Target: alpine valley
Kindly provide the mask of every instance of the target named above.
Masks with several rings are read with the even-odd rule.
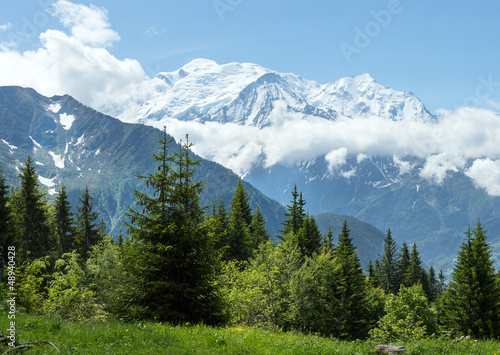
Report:
[[[380,85],[368,74],[339,79],[323,85],[292,74],[284,74],[249,63],[232,63],[221,65],[207,59],[196,59],[174,72],[160,74],[144,82],[127,106],[111,106],[101,108],[125,122],[141,123],[159,128],[164,126],[176,138],[188,132],[196,144],[194,151],[201,156],[230,168],[269,197],[287,205],[294,183],[303,192],[307,202],[306,208],[312,215],[326,212],[350,215],[372,224],[385,233],[389,227],[397,242],[417,243],[425,263],[449,272],[468,225],[475,225],[479,217],[485,227],[497,261],[500,254],[500,198],[482,185],[483,171],[476,169],[484,156],[482,151],[483,133],[476,144],[468,134],[475,135],[469,125],[481,125],[481,120],[465,109],[456,113],[448,112],[433,115],[412,92],[402,92]],[[470,153],[462,154],[463,147],[449,143],[457,140],[465,145],[471,142]],[[500,123],[500,117],[494,113],[484,113],[492,120]]]
[[[384,234],[389,227],[396,242],[416,243],[425,264],[449,272],[465,231],[480,218],[498,263],[500,254],[500,198],[479,183],[476,162],[482,155],[462,155],[446,140],[459,114],[445,117],[432,115],[414,94],[390,89],[379,84],[367,74],[339,79],[323,85],[294,75],[280,73],[249,63],[218,64],[210,60],[196,59],[175,72],[161,73],[132,89],[126,104],[110,104],[92,109],[67,96],[44,97],[33,90],[14,87],[0,87],[0,165],[9,181],[15,182],[19,168],[29,153],[36,162],[40,180],[52,195],[63,182],[75,204],[85,185],[93,189],[97,207],[114,233],[119,230],[124,212],[133,202],[133,190],[142,188],[134,175],[150,172],[154,167],[152,157],[163,127],[176,139],[182,139],[186,133],[194,144],[193,152],[203,158],[197,175],[206,183],[202,202],[208,206],[221,196],[228,205],[239,174],[243,179],[253,207],[259,204],[267,219],[270,232],[275,233],[279,228],[294,185],[303,192],[308,212],[316,216],[323,233],[331,224],[336,234],[344,215],[350,215],[354,239],[364,265],[382,251]],[[364,236],[357,239],[354,230],[359,228]],[[377,227],[368,226],[357,219]]]
[[[68,95],[48,98],[29,88],[13,87],[0,87],[0,168],[8,182],[14,186],[19,186],[19,174],[28,156],[34,161],[39,181],[46,191],[47,197],[51,200],[57,193],[61,185],[65,184],[72,206],[80,205],[79,199],[87,186],[93,199],[94,207],[106,223],[110,233],[116,237],[120,230],[124,232],[124,213],[134,205],[134,190],[145,191],[144,182],[136,178],[138,174],[143,175],[154,172],[156,168],[152,153],[158,153],[158,140],[164,136],[160,130],[140,124],[124,123],[82,104]],[[197,157],[200,161],[196,178],[203,181],[205,185],[201,198],[202,205],[209,207],[222,199],[228,208],[239,177],[235,173],[219,164]],[[382,250],[384,234],[376,228],[353,217],[347,218],[358,248],[362,264],[366,266],[369,260],[374,260]],[[267,197],[247,182],[243,182],[252,208],[260,207],[267,220],[267,227],[271,235],[275,235],[281,227],[286,207]],[[325,213],[319,224],[325,233],[330,225],[336,236],[340,233],[342,221],[347,217]],[[178,151],[179,145],[175,142],[170,145],[170,152]]]

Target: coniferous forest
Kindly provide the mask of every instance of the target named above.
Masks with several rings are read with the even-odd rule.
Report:
[[[500,278],[493,266],[487,235],[480,222],[466,230],[451,276],[447,277],[440,271],[424,267],[416,244],[397,245],[389,228],[386,235],[383,253],[363,270],[346,221],[337,237],[330,231],[324,235],[319,230],[315,218],[307,213],[306,198],[297,188],[293,189],[283,225],[275,242],[267,231],[265,218],[260,208],[250,209],[248,195],[239,180],[229,207],[221,200],[205,207],[199,202],[204,182],[193,179],[198,163],[190,153],[188,136],[177,151],[168,151],[169,141],[165,133],[154,158],[157,172],[137,177],[148,189],[148,193],[135,191],[135,201],[125,216],[126,234],[114,239],[108,235],[106,226],[94,210],[92,192],[87,188],[76,206],[72,206],[64,185],[51,203],[39,185],[33,161],[28,157],[19,176],[20,188],[11,188],[0,174],[0,226],[2,282],[2,298],[8,300],[15,289],[15,308],[17,313],[95,326],[117,321],[126,324],[168,324],[172,326],[200,325],[238,329],[264,329],[268,332],[311,334],[321,338],[348,341],[362,340],[376,344],[405,344],[422,339],[446,339],[449,353],[459,341],[496,340],[500,339]],[[21,326],[19,322],[15,346],[21,344]],[[0,331],[9,336],[7,327]]]

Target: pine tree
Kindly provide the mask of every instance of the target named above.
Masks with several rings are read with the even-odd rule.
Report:
[[[338,238],[338,243],[333,254],[335,261],[339,266],[339,278],[338,285],[341,291],[338,297],[339,305],[339,314],[336,320],[338,328],[337,333],[337,337],[348,339],[361,339],[366,336],[368,329],[368,321],[367,316],[368,312],[367,297],[367,289],[366,280],[363,274],[362,268],[350,235],[350,231],[345,220],[342,229],[342,231]]]
[[[231,211],[229,217],[229,227],[228,231],[229,247],[228,251],[229,259],[242,260],[246,260],[251,256],[252,246],[250,227],[252,219],[251,211],[248,200],[248,196],[242,184],[241,179],[239,179],[231,203]]]
[[[450,328],[458,330],[475,338],[496,338],[500,336],[500,286],[496,279],[490,247],[487,243],[485,231],[478,220],[476,227],[471,232],[470,227],[465,234],[466,238],[460,248],[455,266],[452,273],[452,280],[449,284],[444,300],[445,314],[445,322]]]
[[[266,227],[266,220],[261,211],[260,206],[257,207],[252,217],[252,221],[250,226],[251,240],[251,247],[253,250],[257,249],[260,244],[270,240],[270,236]]]
[[[416,243],[414,243],[412,249],[409,266],[406,277],[407,282],[410,286],[415,285],[422,282],[423,278],[424,278],[423,273],[422,263],[417,247]]]
[[[397,268],[397,283],[406,287],[410,287],[411,285],[408,281],[408,273],[410,266],[410,254],[409,250],[408,245],[405,241],[402,245],[399,262],[398,261]]]
[[[214,249],[214,239],[210,231],[210,227],[205,218],[205,209],[201,207],[199,201],[203,186],[202,182],[194,182],[194,174],[199,161],[193,159],[190,154],[191,143],[186,139],[186,143],[181,144],[179,152],[171,155],[168,150],[169,145],[172,140],[168,140],[165,130],[163,138],[160,140],[161,150],[159,154],[153,154],[158,166],[156,173],[138,177],[152,188],[153,196],[135,190],[136,209],[130,208],[127,216],[131,219],[128,228],[133,240],[129,265],[136,275],[139,293],[138,303],[140,312],[145,316],[161,321],[167,321],[176,323],[189,321],[195,323],[202,321],[210,324],[220,322],[222,305],[216,281],[219,264],[218,252]]]
[[[77,248],[77,244],[75,239],[74,214],[71,210],[72,207],[69,201],[65,186],[63,184],[55,200],[55,208],[54,225],[58,251],[58,258],[60,259],[64,253],[68,253]]]
[[[377,275],[381,284],[383,288],[387,293],[391,293],[396,294],[399,289],[399,284],[397,274],[397,268],[399,261],[399,256],[397,253],[397,246],[395,241],[392,237],[391,231],[392,230],[388,229],[386,237],[384,241],[384,253],[380,259],[379,269],[377,271]]]
[[[21,180],[21,188],[17,197],[16,206],[17,210],[16,212],[19,218],[19,228],[21,235],[20,237],[22,245],[21,258],[25,260],[27,258],[39,258],[47,255],[51,250],[51,233],[47,209],[47,204],[45,200],[45,194],[41,191],[33,162],[30,156],[28,156],[26,163],[19,176]]]
[[[302,196],[302,192],[299,193],[295,184],[292,193],[292,198],[291,205],[287,205],[288,212],[284,214],[286,217],[285,221],[282,224],[284,228],[278,232],[280,232],[279,239],[283,241],[290,233],[297,234],[302,226],[306,216],[304,209],[306,203]]]
[[[307,215],[304,219],[302,226],[297,233],[298,239],[299,247],[303,256],[311,257],[314,253],[318,252],[321,246],[322,237],[314,217]]]
[[[446,276],[444,275],[442,270],[441,269],[438,278],[437,294],[439,295],[443,293],[446,287],[445,280],[446,280]]]
[[[243,185],[241,178],[237,181],[237,186],[235,189],[232,200],[237,202],[241,211],[242,216],[247,226],[250,227],[252,220],[252,210],[249,201],[249,197]],[[231,202],[231,208],[233,202]]]
[[[335,249],[335,245],[333,241],[333,233],[331,227],[331,225],[329,225],[328,230],[323,241],[323,246],[328,250],[332,253]]]
[[[229,221],[227,211],[224,201],[221,197],[218,203],[213,205],[212,212],[212,217],[214,225],[213,227],[213,231],[215,238],[215,248],[221,251],[223,258],[227,260],[229,256],[227,253],[230,246],[229,243],[228,231],[229,229]]]
[[[433,303],[436,299],[439,293],[439,285],[437,277],[436,279],[436,274],[434,268],[431,266],[428,273],[429,277],[429,290],[427,295],[429,303]]]
[[[93,205],[92,198],[87,187],[86,187],[85,191],[79,199],[82,205],[77,208],[78,212],[77,214],[78,252],[82,257],[83,261],[87,260],[88,255],[92,246],[100,242],[103,238],[101,225],[96,222],[99,216],[98,212],[93,211]]]

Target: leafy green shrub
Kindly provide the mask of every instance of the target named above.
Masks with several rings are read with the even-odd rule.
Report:
[[[128,296],[131,283],[130,278],[124,267],[122,257],[122,251],[125,247],[121,247],[114,245],[111,238],[108,238],[93,247],[90,253],[85,266],[86,278],[90,289],[94,291],[99,303],[105,305],[105,310],[115,315],[127,318],[127,312],[129,308],[127,305]]]
[[[384,309],[387,314],[378,321],[378,326],[369,332],[372,339],[383,342],[403,341],[421,339],[428,335],[432,334],[437,330],[436,316],[435,311],[428,307],[427,300],[420,285],[409,288],[402,286],[398,295],[389,294]]]
[[[107,317],[107,313],[103,310],[103,305],[97,303],[95,293],[84,286],[85,277],[85,273],[80,265],[79,256],[75,250],[71,253],[64,254],[62,258],[56,261],[54,273],[48,287],[48,296],[43,305],[43,312],[50,314],[55,314],[63,318],[72,319],[80,321],[105,321]]]
[[[41,310],[46,297],[47,297],[45,288],[43,287],[49,277],[49,276],[43,273],[50,267],[50,260],[49,256],[44,258],[36,259],[32,261],[27,261],[19,270],[18,289],[19,303],[29,312],[37,311]]]

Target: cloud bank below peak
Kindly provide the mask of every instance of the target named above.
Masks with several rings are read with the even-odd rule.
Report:
[[[347,157],[357,157],[358,163],[369,157],[390,157],[403,175],[417,167],[411,160],[416,157],[422,162],[420,177],[441,185],[450,172],[462,172],[471,178],[479,188],[484,188],[491,195],[500,197],[500,116],[494,112],[483,109],[463,108],[453,111],[441,111],[436,122],[394,121],[378,117],[364,118],[340,118],[334,121],[287,112],[285,106],[277,104],[271,114],[273,124],[260,128],[229,123],[182,121],[173,119],[145,122],[158,128],[166,124],[170,134],[179,139],[189,132],[191,141],[195,143],[194,150],[197,154],[215,161],[243,175],[257,165],[271,167],[278,163],[287,166],[299,164],[318,157],[324,157],[330,174],[337,173],[347,178],[352,177],[357,172],[347,165]]]

